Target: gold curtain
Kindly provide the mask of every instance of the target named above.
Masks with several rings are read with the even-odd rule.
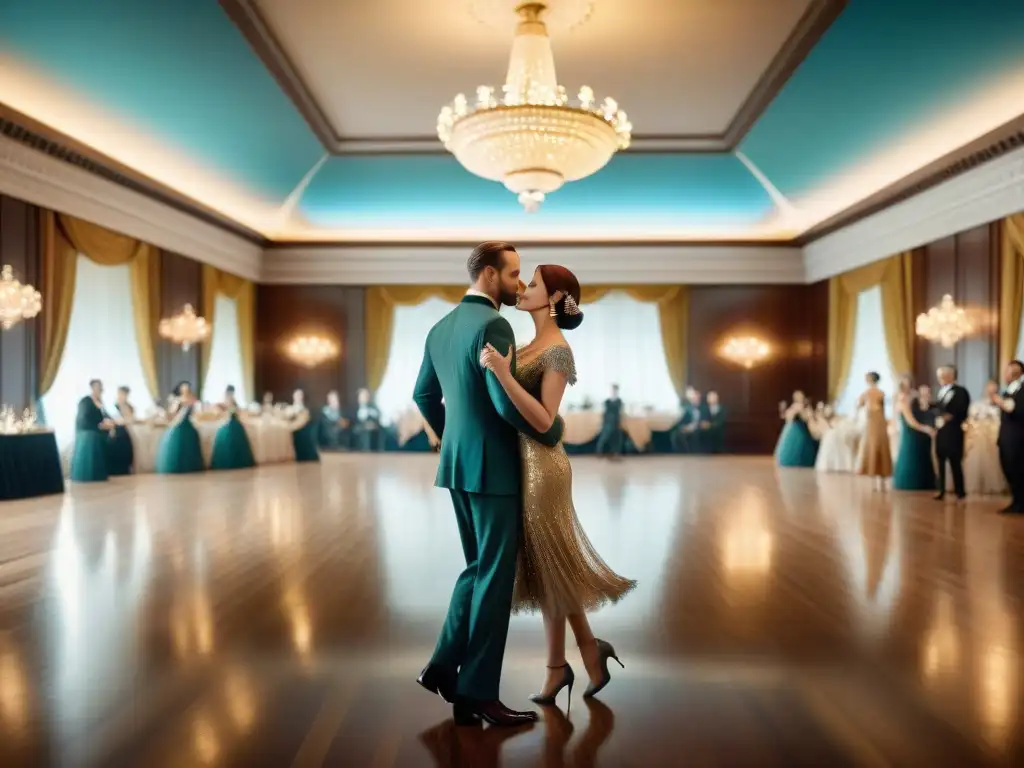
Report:
[[[255,399],[254,358],[255,285],[250,281],[208,265],[204,263],[203,268],[201,315],[212,328],[214,322],[216,298],[219,293],[236,302],[236,313],[239,332],[239,340],[245,392],[249,399]],[[199,391],[201,392],[209,367],[213,339],[201,345]]]
[[[863,291],[879,285],[882,290],[883,320],[887,352],[894,371],[901,374],[911,371],[913,366],[913,345],[912,252],[908,251],[837,276],[830,279],[830,289],[828,332],[828,384],[830,400],[837,399],[848,376],[852,357],[858,295]]]
[[[455,303],[459,302],[467,289],[460,286],[380,286],[367,288],[365,318],[367,385],[371,390],[377,390],[383,379],[391,345],[395,305],[411,306],[436,297]],[[585,305],[596,301],[611,291],[622,290],[637,301],[657,303],[664,349],[673,384],[681,397],[685,387],[686,367],[686,344],[689,291],[683,286],[586,286],[581,289],[581,304]]]
[[[77,258],[80,253],[103,267],[130,264],[132,291],[133,318],[141,363],[151,397],[159,399],[154,337],[158,320],[160,284],[158,251],[150,245],[91,223],[66,215],[44,210],[42,240],[43,245],[42,282],[45,297],[43,315],[43,347],[41,356],[40,393],[45,394],[53,384],[61,363],[71,317],[76,279]]]
[[[1015,358],[1018,345],[1022,310],[1024,306],[1024,213],[1019,213],[1008,217],[1001,222],[1000,248],[1001,252],[1001,292],[999,312],[1000,362],[1004,366],[1011,360]]]
[[[366,348],[365,352],[367,388],[375,392],[383,381],[392,339],[395,306],[417,305],[431,298],[440,298],[454,303],[460,301],[466,291],[466,287],[456,286],[379,286],[367,288],[365,299],[365,330]]]

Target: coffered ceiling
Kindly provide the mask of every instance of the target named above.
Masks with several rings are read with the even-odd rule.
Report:
[[[466,241],[489,236],[546,241],[776,241],[808,236],[948,173],[948,168],[1019,127],[1024,108],[1024,4],[1018,0],[691,0],[552,0],[551,33],[560,80],[572,89],[586,83],[623,104],[635,126],[636,144],[596,175],[555,192],[537,214],[526,214],[501,186],[470,175],[445,153],[433,134],[438,108],[456,93],[503,81],[514,20],[511,0],[88,0],[10,0],[0,5],[0,123],[5,134],[67,156],[68,151],[161,198],[256,237],[282,241]]]

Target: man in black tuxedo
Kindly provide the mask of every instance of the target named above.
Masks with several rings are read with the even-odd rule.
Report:
[[[993,395],[993,402],[1002,410],[998,440],[1000,462],[1012,495],[1011,504],[1000,512],[1004,514],[1024,514],[1024,361],[1014,360],[1007,365],[1004,374],[1004,379],[1007,385],[1003,393]]]
[[[968,416],[970,397],[968,391],[957,383],[957,370],[955,365],[946,365],[939,368],[936,373],[940,385],[935,402],[931,404],[936,413],[935,426],[937,430],[935,441],[938,464],[938,491],[935,497],[938,501],[944,498],[946,486],[946,467],[947,461],[952,475],[955,492],[958,499],[966,498],[962,465],[964,450],[964,435],[963,426]]]

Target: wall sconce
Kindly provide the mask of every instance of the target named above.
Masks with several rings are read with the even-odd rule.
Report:
[[[755,336],[733,336],[726,340],[719,349],[719,355],[724,359],[747,370],[751,369],[768,359],[771,353],[771,347],[766,341]]]
[[[316,335],[302,335],[295,337],[286,343],[284,350],[288,358],[297,364],[310,369],[314,368],[330,360],[337,358],[340,352],[338,344],[327,337]]]

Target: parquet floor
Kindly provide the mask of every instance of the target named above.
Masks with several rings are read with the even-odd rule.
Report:
[[[444,706],[412,683],[432,647],[462,557],[447,494],[431,488],[435,457],[328,455],[321,464],[175,478],[146,476],[72,488],[66,496],[0,505],[0,765],[55,766],[593,766],[922,766],[1024,765],[1024,520],[998,517],[999,500],[941,505],[925,494],[879,494],[864,479],[774,468],[769,458],[641,458],[614,464],[574,459],[576,507],[592,540],[613,567],[641,584],[627,600],[592,617],[597,634],[613,642],[625,664],[598,702],[587,705],[576,692],[570,714],[550,709],[530,731],[455,729]],[[523,707],[545,672],[540,618],[513,617],[501,694],[507,703]]]

